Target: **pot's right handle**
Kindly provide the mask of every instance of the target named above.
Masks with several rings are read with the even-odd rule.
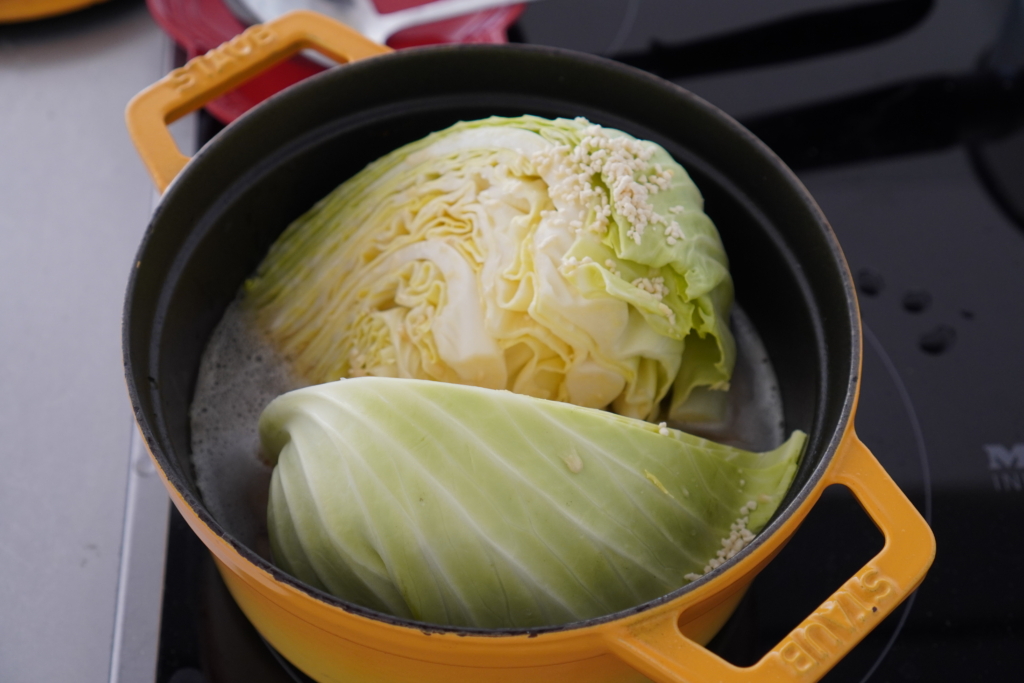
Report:
[[[817,681],[920,584],[935,555],[935,540],[926,522],[869,451],[850,428],[826,477],[827,483],[839,483],[849,488],[885,535],[884,548],[753,667],[735,667],[679,632],[679,612],[668,610],[649,621],[611,632],[609,648],[620,658],[658,683],[702,683],[743,682],[772,683]]]
[[[253,26],[227,42],[193,59],[134,97],[126,108],[126,121],[130,135],[158,190],[163,192],[190,159],[178,149],[169,131],[168,124],[195,110],[262,71],[304,49],[312,49],[340,62],[349,62],[389,52],[390,48],[374,43],[354,30],[332,19],[310,11],[293,11],[265,24]]]

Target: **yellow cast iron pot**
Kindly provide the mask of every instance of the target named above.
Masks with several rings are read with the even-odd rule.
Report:
[[[105,0],[0,0],[0,23],[12,23],[36,20],[64,14],[107,1]]]
[[[128,128],[159,190],[165,191],[135,262],[125,304],[124,347],[128,387],[140,429],[177,508],[211,552],[230,592],[265,640],[315,680],[344,682],[487,683],[816,681],[917,587],[934,557],[934,539],[926,523],[855,434],[853,420],[858,396],[861,353],[860,320],[850,274],[830,228],[806,190],[780,160],[735,121],[690,93],[643,72],[587,55],[530,46],[444,46],[393,53],[319,14],[297,12],[257,27],[179,68],[132,100],[127,111]],[[729,253],[739,301],[758,329],[776,368],[789,428],[802,428],[811,435],[796,481],[772,522],[754,542],[725,565],[682,589],[624,612],[559,627],[494,631],[444,627],[397,619],[333,598],[286,575],[233,538],[206,510],[196,489],[189,459],[188,408],[204,343],[226,307],[281,230],[333,187],[382,154],[460,119],[525,113],[586,118],[660,143],[687,168],[703,192]],[[735,608],[750,583],[790,538],[826,486],[848,486],[886,537],[883,549],[753,667],[736,667],[703,648]],[[315,49],[345,64],[279,94],[228,127],[190,160],[176,148],[166,125],[300,49]]]

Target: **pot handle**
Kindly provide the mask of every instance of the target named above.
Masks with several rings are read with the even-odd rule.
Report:
[[[350,62],[390,52],[390,48],[374,43],[354,30],[332,19],[310,11],[292,11],[264,24],[252,26],[236,37],[192,60],[141,92],[130,101],[126,110],[126,122],[131,137],[158,190],[163,192],[190,159],[178,149],[169,131],[168,124],[195,110],[264,70],[304,49],[313,49],[339,62]]]
[[[935,555],[935,542],[930,527],[851,428],[845,436],[836,460],[825,476],[827,484],[841,484],[849,488],[884,534],[885,542],[881,551],[757,663],[750,667],[735,667],[682,634],[678,625],[680,611],[670,609],[645,621],[623,627],[610,633],[609,648],[621,659],[658,683],[752,682],[817,681],[843,657],[920,584]]]

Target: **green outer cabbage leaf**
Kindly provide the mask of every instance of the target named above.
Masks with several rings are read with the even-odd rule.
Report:
[[[312,384],[365,375],[429,379],[499,389],[591,407],[611,406],[615,413],[656,420],[662,401],[674,384],[673,407],[683,403],[695,386],[727,389],[735,359],[735,344],[727,322],[733,294],[725,252],[713,223],[703,211],[703,198],[685,170],[658,144],[638,143],[651,154],[642,171],[671,170],[671,182],[648,198],[655,212],[676,223],[681,238],[667,240],[665,225],[649,224],[638,241],[629,235],[634,220],[612,211],[605,231],[587,229],[597,218],[592,205],[553,191],[566,178],[563,167],[544,168],[536,155],[577,148],[591,129],[586,121],[523,116],[463,122],[391,152],[345,182],[287,228],[247,285],[247,299],[266,334]],[[614,177],[604,172],[590,176],[594,188],[609,198]],[[660,297],[635,283],[660,278],[667,290]],[[621,131],[602,129],[609,138],[635,139]]]
[[[274,562],[298,578],[337,597],[389,614],[436,624],[493,628],[557,625],[614,613],[671,592],[705,570],[738,519],[747,516],[746,527],[755,534],[769,521],[790,485],[806,438],[800,431],[773,452],[752,453],[612,413],[500,391],[418,380],[362,377],[296,390],[274,400],[260,417],[262,446],[274,468],[267,514]]]

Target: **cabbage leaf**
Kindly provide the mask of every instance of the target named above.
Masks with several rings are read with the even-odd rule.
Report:
[[[770,520],[793,479],[806,436],[799,431],[775,451],[758,454],[714,443],[672,429],[607,412],[500,391],[418,380],[367,377],[344,380],[296,390],[276,398],[261,415],[260,432],[264,452],[274,467],[267,515],[274,562],[297,578],[338,597],[381,612],[435,624],[491,628],[557,625],[613,613],[662,596],[715,569],[739,550]]]

